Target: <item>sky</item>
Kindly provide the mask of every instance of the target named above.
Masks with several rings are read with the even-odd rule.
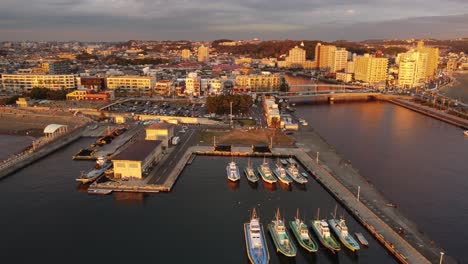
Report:
[[[93,41],[125,41],[130,39],[151,40],[212,40],[224,38],[231,39],[303,39],[328,41],[346,39],[346,40],[428,38],[445,39],[459,37],[468,37],[468,0],[228,0],[0,0],[0,41],[36,40],[41,41],[65,41],[70,40]]]

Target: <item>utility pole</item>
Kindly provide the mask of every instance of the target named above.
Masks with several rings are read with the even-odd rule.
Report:
[[[440,260],[439,264],[442,264],[444,253],[445,252],[440,252]]]
[[[319,162],[319,152],[317,152],[316,161],[317,165]]]
[[[358,186],[357,199],[358,203],[360,199],[360,186]]]
[[[230,123],[231,129],[233,127],[232,114],[232,107],[233,103],[231,101],[230,103]]]

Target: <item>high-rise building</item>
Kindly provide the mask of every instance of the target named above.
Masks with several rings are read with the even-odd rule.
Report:
[[[416,51],[417,51],[421,53],[427,53],[427,61],[426,76],[426,80],[429,80],[434,78],[436,74],[438,66],[439,54],[439,49],[437,48],[427,47],[425,46],[423,41],[419,41],[417,45]]]
[[[286,59],[286,61],[289,65],[291,67],[303,67],[306,61],[306,52],[304,49],[300,48],[297,46],[296,46],[289,51],[289,55]]]
[[[347,65],[348,52],[346,49],[342,48],[336,48],[338,49],[334,50],[333,58],[333,62],[331,70],[331,72],[336,72],[345,70],[345,69]]]
[[[318,43],[315,48],[316,54],[316,60],[317,66],[319,69],[328,70],[332,70],[334,66],[335,62],[335,56],[336,46],[328,45],[323,45],[319,43]]]
[[[428,57],[428,53],[423,53],[415,51],[408,51],[410,52],[402,53],[398,54],[396,61],[399,66],[398,75],[398,86],[409,88],[422,86],[426,80],[427,75],[426,71],[427,69]]]
[[[55,62],[49,63],[48,68],[48,73],[54,75],[66,74],[70,74],[71,72],[70,63],[66,61],[57,61],[59,62]]]
[[[183,49],[181,53],[181,56],[183,60],[188,60],[191,58],[191,54],[192,55],[190,50],[188,49]]]
[[[209,62],[209,48],[204,46],[205,45],[201,45],[198,49],[198,62]]]
[[[186,87],[185,92],[186,95],[193,96],[200,96],[201,86],[201,79],[197,74],[196,72],[190,72],[185,80]]]
[[[363,81],[372,85],[381,82],[385,82],[387,77],[388,63],[388,58],[376,58],[368,54],[363,55],[365,56],[357,56],[355,59],[355,80]]]

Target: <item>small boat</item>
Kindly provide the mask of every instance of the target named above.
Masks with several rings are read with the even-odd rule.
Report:
[[[365,246],[368,246],[369,244],[368,242],[362,233],[358,232],[355,233],[356,237],[361,244]]]
[[[98,178],[100,176],[113,165],[112,164],[111,162],[105,158],[101,156],[96,161],[96,163],[95,168],[92,169],[86,173],[82,173],[77,179],[76,177],[76,181],[86,184],[92,182]]]
[[[277,180],[273,175],[268,163],[264,157],[264,161],[263,162],[257,169],[260,175],[265,182],[269,183],[273,183],[277,182]]]
[[[275,217],[272,221],[268,226],[268,228],[274,243],[277,251],[289,257],[296,257],[297,250],[295,246],[292,242],[288,234],[283,220],[280,219],[280,214],[278,209]]]
[[[267,244],[265,238],[263,227],[259,220],[258,216],[257,218],[255,207],[254,209],[249,223],[244,223],[244,233],[245,235],[247,254],[251,264],[265,264],[269,262],[269,253]]]
[[[465,132],[464,130],[464,135],[467,136],[468,136],[468,130],[466,130]]]
[[[287,165],[288,163],[286,159],[280,159],[281,164],[283,165]]]
[[[345,246],[352,251],[356,251],[360,249],[360,247],[357,241],[353,238],[351,234],[349,234],[345,221],[342,217],[341,219],[329,219],[328,222],[330,224],[331,228],[338,237],[339,239],[343,244]]]
[[[303,178],[308,178],[308,174],[304,172],[299,173],[301,174],[301,176],[305,177]]]
[[[111,191],[113,190],[103,189],[93,189],[89,188],[88,190],[88,194],[94,194],[103,195],[107,195],[113,192]]]
[[[274,168],[274,173],[279,180],[281,182],[288,185],[291,183],[292,183],[292,181],[287,175],[286,170],[282,167],[280,163],[277,163],[276,166],[275,170]]]
[[[232,161],[227,165],[226,169],[227,173],[227,178],[231,181],[235,182],[240,180],[240,175],[239,170],[235,162],[233,161]]]
[[[308,227],[299,217],[299,210],[297,210],[297,214],[294,221],[290,221],[290,226],[299,244],[305,249],[310,252],[317,252],[318,248],[317,244],[313,239],[308,229]]]
[[[294,160],[292,157],[291,157],[287,159],[288,163],[292,164],[296,164],[295,158]]]
[[[290,163],[290,165],[287,170],[286,169],[288,175],[296,182],[300,184],[304,184],[308,182],[307,178],[303,177],[299,172],[296,166],[292,163]]]
[[[250,163],[250,158],[249,158],[247,167],[244,168],[244,173],[248,180],[249,181],[253,183],[259,182],[258,181],[259,179],[258,175],[255,174],[255,170],[253,168]]]
[[[331,235],[328,223],[324,220],[319,220],[319,213],[318,216],[316,220],[312,220],[311,222],[312,226],[312,230],[314,231],[322,245],[327,248],[333,253],[334,253],[341,250],[340,244],[337,242],[335,238]]]

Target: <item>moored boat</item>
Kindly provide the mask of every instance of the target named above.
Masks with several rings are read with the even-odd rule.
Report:
[[[297,214],[294,220],[289,223],[294,235],[296,238],[299,244],[305,249],[310,252],[317,252],[318,248],[317,244],[312,237],[309,231],[308,227],[299,217],[299,210],[297,210]]]
[[[302,175],[300,176],[304,176],[302,177],[306,178],[308,177],[308,174],[304,172],[299,173]]]
[[[294,160],[292,157],[291,157],[287,159],[287,162],[291,164],[296,164],[295,158]]]
[[[101,156],[96,160],[96,164],[94,168],[89,171],[85,173],[82,173],[77,179],[76,177],[76,181],[86,184],[92,182],[98,178],[100,176],[113,165],[112,164],[111,162],[105,158]]]
[[[319,220],[319,214],[316,220],[312,220],[311,219],[312,229],[315,233],[319,239],[320,243],[325,247],[329,249],[332,253],[334,253],[341,250],[340,244],[337,242],[335,238],[331,235],[328,223],[324,220]]]
[[[282,164],[277,163],[276,166],[275,170],[274,168],[274,173],[279,180],[281,182],[288,185],[291,183],[292,183],[292,181],[287,175],[286,170],[280,165]]]
[[[244,168],[244,173],[248,180],[249,181],[253,183],[254,183],[258,182],[259,178],[258,175],[256,175],[255,171],[251,165],[250,162],[250,158],[249,158],[247,167]]]
[[[466,130],[465,132],[464,130],[464,135],[467,136],[468,136],[468,130]]]
[[[362,233],[358,232],[355,233],[356,237],[361,244],[365,246],[368,246],[369,244],[367,240]]]
[[[233,161],[232,161],[227,165],[226,169],[227,173],[227,178],[231,181],[235,182],[239,180],[240,180],[240,175],[239,170],[235,162]]]
[[[257,169],[261,177],[265,182],[269,183],[273,183],[277,182],[277,179],[274,177],[266,159],[264,157],[264,161]]]
[[[329,223],[331,228],[338,237],[342,244],[352,251],[355,251],[360,249],[360,247],[357,241],[353,238],[351,234],[349,234],[345,221],[342,217],[341,219],[329,219],[328,222]]]
[[[286,159],[280,159],[281,164],[283,165],[287,165],[288,163]]]
[[[307,178],[303,177],[299,172],[299,171],[295,165],[296,164],[290,163],[290,165],[286,171],[289,176],[296,182],[300,184],[304,184],[308,182]]]
[[[278,208],[278,210],[275,217],[272,221],[268,226],[268,228],[274,243],[277,251],[289,257],[296,257],[297,250],[295,246],[291,240],[288,234],[283,220],[279,219],[281,218]]]
[[[244,231],[246,243],[247,254],[249,259],[252,264],[265,264],[269,262],[269,254],[264,232],[263,227],[258,218],[254,207],[251,218],[249,223],[244,223]]]

